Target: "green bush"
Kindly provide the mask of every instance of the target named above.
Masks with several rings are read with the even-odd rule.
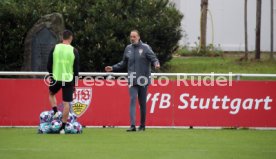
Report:
[[[41,16],[54,12],[58,12],[62,14],[65,22],[66,28],[73,30],[75,37],[73,44],[80,52],[80,63],[81,71],[103,71],[104,65],[111,65],[121,60],[125,46],[129,43],[129,32],[133,29],[138,29],[141,34],[142,40],[152,46],[162,64],[171,59],[173,53],[177,48],[177,44],[181,36],[181,22],[183,15],[170,4],[168,0],[78,0],[64,0],[60,1],[54,0],[0,0],[0,24],[1,28],[0,39],[0,70],[20,70],[23,62],[24,43],[24,39],[27,33]]]

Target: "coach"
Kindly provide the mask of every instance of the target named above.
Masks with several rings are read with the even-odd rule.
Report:
[[[137,95],[139,100],[140,108],[140,125],[137,131],[145,131],[146,115],[146,108],[147,90],[150,83],[151,69],[152,64],[156,69],[160,69],[160,65],[159,61],[149,45],[141,42],[139,32],[136,30],[132,30],[130,34],[130,40],[131,44],[126,47],[124,53],[122,61],[112,66],[106,66],[104,70],[108,72],[115,71],[123,70],[126,66],[128,70],[129,95],[130,93],[130,127],[126,132],[131,132],[136,131],[136,101]]]

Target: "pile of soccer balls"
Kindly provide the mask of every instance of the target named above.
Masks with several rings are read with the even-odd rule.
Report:
[[[62,116],[62,112],[58,111],[55,115],[53,110],[50,111],[45,111],[40,114],[40,124],[38,128],[38,133],[41,134],[54,134],[59,133],[59,131],[62,125],[62,120],[61,122]],[[66,126],[65,127],[65,133],[68,134],[78,134],[82,133],[82,125],[78,122],[77,121],[77,116],[73,113],[69,113],[69,114]]]

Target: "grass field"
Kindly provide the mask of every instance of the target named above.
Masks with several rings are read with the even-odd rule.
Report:
[[[98,128],[84,129],[84,133],[79,135],[42,135],[36,134],[36,129],[32,128],[0,128],[0,158],[3,159],[51,159],[56,158],[71,159],[85,159],[89,158],[100,159],[275,159],[276,153],[276,131],[244,130],[211,130],[189,129],[149,129],[145,132],[126,133],[125,129],[113,128],[102,129]]]
[[[264,56],[262,60],[258,61],[254,61],[250,60],[246,62],[244,60],[243,62],[239,61],[240,57],[244,54],[240,54],[236,53],[238,54],[227,54],[223,57],[175,57],[164,66],[162,72],[175,73],[212,73],[210,72],[219,73],[230,73],[228,72],[237,73],[241,73],[264,74],[276,74],[276,61],[271,61],[266,58],[268,58],[268,54],[264,54],[263,57]],[[245,79],[261,79],[276,80],[275,78],[242,78]]]

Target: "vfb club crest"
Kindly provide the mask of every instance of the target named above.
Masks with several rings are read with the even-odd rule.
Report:
[[[143,51],[143,49],[139,49],[139,51],[140,57],[142,55]]]
[[[85,113],[85,112],[89,107],[91,102],[92,96],[92,88],[80,87],[81,88],[76,88],[75,92],[74,92],[72,105],[72,111],[79,117]]]

